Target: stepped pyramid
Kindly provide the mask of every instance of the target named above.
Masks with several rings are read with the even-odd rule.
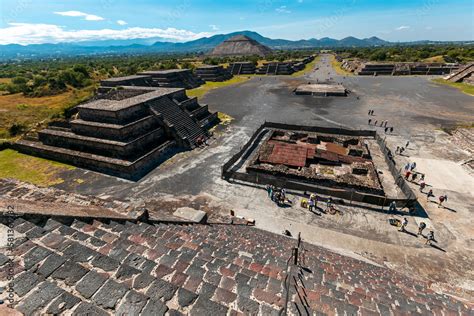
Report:
[[[120,86],[120,89],[97,95],[93,100],[77,106],[78,115],[70,121],[49,124],[47,128],[39,131],[37,137],[31,136],[17,141],[16,148],[21,152],[63,162],[136,181],[167,158],[174,148],[192,149],[198,146],[203,140],[208,138],[208,130],[217,120],[217,114],[208,112],[208,105],[200,105],[196,98],[187,98],[184,88],[164,88],[133,86]]]
[[[254,55],[265,56],[271,54],[272,50],[266,46],[261,44],[255,40],[248,37],[244,35],[236,35],[220,44],[213,49],[209,54],[211,56],[245,56]]]

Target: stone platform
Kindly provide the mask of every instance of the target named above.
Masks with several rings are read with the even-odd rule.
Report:
[[[198,77],[205,81],[212,81],[216,82],[228,80],[228,79],[232,78],[232,74],[226,69],[225,70],[222,66],[216,65],[204,65],[206,66],[201,66],[197,68],[196,68],[195,72]]]
[[[38,139],[22,139],[15,144],[16,148],[22,152],[68,163],[81,167],[133,180],[138,179],[168,157],[176,148],[191,149],[197,146],[208,137],[207,129],[217,121],[217,113],[211,114],[208,110],[207,105],[201,106],[195,98],[188,98],[182,88],[158,88],[120,87],[120,91],[130,91],[123,96],[132,95],[128,98],[117,98],[115,90],[102,95],[96,100],[77,106],[78,116],[60,126],[52,125],[38,132]]]
[[[305,84],[297,87],[294,92],[298,95],[304,95],[323,96],[327,97],[328,96],[347,96],[347,91],[343,85],[337,84]]]
[[[2,250],[0,257],[0,280],[5,280],[10,257],[14,275],[14,309],[26,315],[41,314],[94,315],[233,315],[280,315],[288,305],[288,315],[317,314],[338,315],[405,315],[409,314],[438,315],[468,315],[473,306],[454,298],[434,291],[428,282],[407,277],[393,270],[334,253],[324,248],[302,242],[300,246],[299,265],[289,267],[292,250],[297,244],[296,240],[246,226],[228,225],[182,225],[120,220],[80,220],[72,218],[55,219],[49,218],[36,219],[11,218],[15,238],[13,251]],[[10,219],[2,217],[3,224]]]
[[[154,86],[165,87],[169,87],[191,89],[198,87],[204,83],[204,81],[192,73],[191,69],[169,69],[171,70],[148,71],[140,72],[138,75],[150,76]]]

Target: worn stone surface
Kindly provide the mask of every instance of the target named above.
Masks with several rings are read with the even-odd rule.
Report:
[[[106,309],[114,309],[117,303],[124,295],[128,291],[127,287],[122,284],[116,282],[112,280],[108,280],[103,286],[91,299],[98,305]]]
[[[76,290],[83,296],[88,299],[92,297],[101,286],[105,283],[107,279],[103,276],[94,271],[89,271],[76,285]]]

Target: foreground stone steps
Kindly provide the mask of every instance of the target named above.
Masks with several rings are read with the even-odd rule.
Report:
[[[19,217],[15,223],[16,233],[26,236],[15,241],[15,258],[17,309],[26,314],[63,313],[75,315],[91,314],[96,315],[120,314],[135,315],[178,315],[182,314],[203,315],[278,315],[284,304],[287,261],[296,240],[258,230],[252,227],[231,225],[176,225],[124,221],[72,220],[65,222],[51,219],[31,222]],[[294,268],[290,293],[289,315],[324,313],[330,315],[377,314],[392,315],[422,314],[445,315],[450,314],[463,315],[469,312],[468,306],[446,295],[434,293],[424,281],[411,279],[386,268],[376,266],[331,252],[322,248],[303,243],[300,259],[304,265]]]

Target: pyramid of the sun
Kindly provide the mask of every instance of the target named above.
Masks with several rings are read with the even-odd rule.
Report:
[[[272,50],[266,46],[261,44],[255,40],[248,37],[244,35],[236,35],[220,44],[211,51],[209,55],[214,56],[245,56],[254,55],[265,56],[271,54]]]

